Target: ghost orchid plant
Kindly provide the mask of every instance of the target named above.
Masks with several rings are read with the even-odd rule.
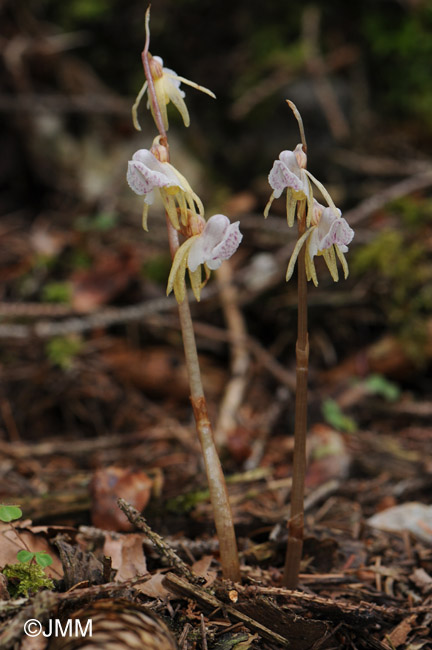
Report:
[[[146,231],[148,210],[154,199],[154,189],[159,191],[165,208],[169,247],[173,261],[168,281],[168,294],[173,290],[177,300],[190,386],[191,400],[203,455],[218,538],[223,576],[233,581],[240,581],[240,569],[231,510],[223,472],[215,444],[202,385],[199,363],[185,280],[187,269],[195,298],[199,301],[202,287],[209,278],[211,270],[216,269],[235,252],[242,238],[238,222],[231,224],[228,218],[220,214],[212,216],[206,223],[202,202],[192,189],[184,176],[170,164],[167,134],[168,126],[167,106],[171,101],[181,113],[185,126],[189,126],[189,115],[180,86],[183,82],[214,97],[212,92],[179,76],[170,69],[164,67],[162,59],[149,53],[149,8],[146,14],[146,39],[142,60],[146,80],[131,111],[135,128],[140,129],[137,117],[138,104],[146,92],[149,107],[159,133],[150,150],[140,148],[128,163],[127,181],[134,192],[144,197],[143,226]],[[181,246],[179,237],[186,239]],[[202,269],[206,279],[202,282]]]
[[[341,262],[345,278],[348,276],[348,266],[344,256],[355,234],[334,204],[327,190],[307,169],[307,148],[301,116],[293,103],[286,100],[298,122],[302,142],[293,151],[283,150],[273,165],[268,177],[269,183],[273,191],[264,212],[266,218],[273,200],[280,197],[285,189],[287,193],[286,209],[288,226],[293,226],[297,217],[298,229],[298,239],[288,265],[286,277],[287,281],[291,278],[297,261],[298,267],[298,329],[296,351],[296,393],[293,471],[288,541],[283,580],[285,585],[292,589],[297,588],[303,544],[304,508],[304,485],[306,465],[307,401],[307,383],[309,350],[307,318],[307,281],[312,280],[316,287],[318,282],[314,259],[317,255],[323,257],[334,281],[338,280],[337,258]],[[313,184],[317,187],[327,202],[327,208],[313,198]]]

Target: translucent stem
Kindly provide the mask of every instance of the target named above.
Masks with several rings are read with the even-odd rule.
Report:
[[[216,530],[218,536],[221,562],[224,577],[235,582],[239,582],[241,578],[236,540],[230,504],[222,468],[215,444],[202,383],[195,338],[189,304],[186,296],[178,306],[187,369],[191,394],[191,401],[195,417],[198,436],[200,441],[209,488]],[[145,74],[148,84],[148,91],[155,121],[161,137],[160,144],[166,147],[169,158],[167,137],[157,99],[148,59],[150,37],[149,24],[150,7],[146,13],[146,40],[142,58]],[[172,224],[167,213],[166,218],[170,251],[173,260],[179,246],[178,233]]]
[[[306,465],[307,402],[308,360],[309,352],[307,316],[307,283],[305,263],[306,246],[301,246],[298,258],[298,332],[296,348],[296,391],[295,414],[295,430],[291,508],[287,549],[283,580],[284,585],[291,589],[297,589],[303,546],[304,510],[304,488]],[[299,239],[303,236],[306,230],[306,221],[305,202],[298,202],[298,219]]]
[[[191,401],[195,417],[198,436],[200,441],[209,488],[219,546],[222,569],[224,577],[235,582],[240,581],[240,571],[237,546],[228,494],[222,468],[215,444],[202,383],[195,338],[189,304],[186,297],[178,306],[187,368],[191,393]],[[167,216],[167,224],[171,255],[174,256],[179,247],[178,234]]]

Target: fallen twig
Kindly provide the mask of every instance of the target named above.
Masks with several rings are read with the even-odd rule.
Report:
[[[117,502],[120,508],[124,513],[130,522],[138,529],[145,533],[154,546],[159,555],[167,560],[180,573],[193,583],[202,583],[203,579],[195,574],[190,568],[177,554],[163,538],[151,529],[142,515],[132,506],[120,497]]]

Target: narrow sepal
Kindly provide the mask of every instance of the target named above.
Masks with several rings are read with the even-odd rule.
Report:
[[[302,247],[306,240],[310,235],[312,228],[310,228],[299,238],[292,254],[288,266],[286,276],[286,281],[289,281],[292,276],[297,259],[300,251]]]
[[[347,262],[343,252],[342,252],[338,246],[335,246],[337,256],[341,263],[344,274],[344,277],[346,280],[349,274],[349,270]]]

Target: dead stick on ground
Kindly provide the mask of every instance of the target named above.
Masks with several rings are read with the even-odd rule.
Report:
[[[147,523],[144,517],[132,506],[120,497],[117,502],[120,508],[124,513],[130,522],[138,529],[145,533],[154,546],[159,555],[167,559],[171,565],[175,567],[180,573],[193,583],[198,583],[203,582],[203,579],[196,575],[190,568],[177,554],[162,537],[153,531]]]
[[[243,400],[247,382],[248,371],[250,366],[250,358],[247,343],[247,330],[243,316],[239,308],[237,290],[232,281],[232,268],[228,261],[217,270],[217,278],[220,298],[231,342],[231,377],[226,387],[220,407],[218,420],[215,429],[215,441],[220,446],[225,446],[227,442],[227,436],[238,424],[238,412]]]
[[[229,618],[241,622],[248,628],[255,632],[259,633],[262,637],[276,644],[281,648],[290,647],[289,641],[280,635],[274,632],[257,621],[237,610],[233,607],[224,603],[203,589],[195,585],[191,585],[185,580],[169,572],[163,579],[163,586],[173,592],[186,598],[190,598],[211,609],[220,609],[227,614]]]

